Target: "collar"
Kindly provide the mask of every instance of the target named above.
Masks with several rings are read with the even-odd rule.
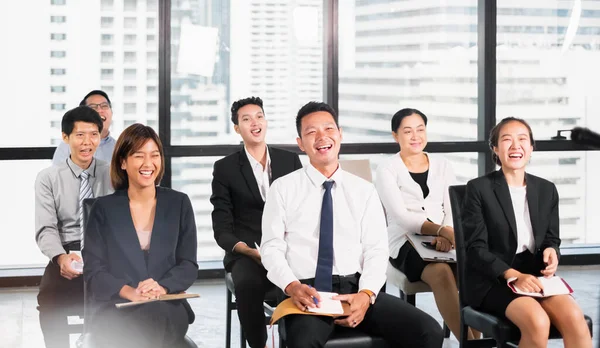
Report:
[[[81,168],[71,160],[70,156],[69,156],[66,161],[68,166],[76,177],[79,178],[84,169]],[[96,161],[94,157],[89,167],[89,168],[85,170],[93,177],[95,177]]]
[[[115,142],[114,138],[111,137],[109,132],[109,136],[108,134],[107,137],[101,139],[100,144],[104,144],[110,142]]]
[[[343,170],[338,162],[338,168],[330,178],[328,178],[316,169],[313,165],[309,163],[306,167],[306,171],[307,175],[315,187],[322,187],[324,182],[330,180],[335,182],[334,186],[338,187],[343,181]]]
[[[263,169],[262,166],[248,151],[245,145],[244,146],[244,150],[252,168],[255,168],[256,166],[260,166],[262,172]],[[265,168],[270,168],[271,160],[268,147],[266,145],[266,153],[267,157],[266,164]]]

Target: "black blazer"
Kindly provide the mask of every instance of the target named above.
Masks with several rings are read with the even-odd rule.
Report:
[[[239,151],[215,162],[213,170],[212,193],[210,200],[214,207],[212,214],[212,225],[216,242],[226,253],[223,262],[226,270],[230,271],[230,263],[241,256],[232,252],[233,247],[240,241],[245,242],[249,247],[254,248],[255,243],[260,244],[262,234],[261,223],[264,204],[254,174],[243,146]],[[273,181],[302,167],[299,156],[295,153],[271,147],[267,147],[271,160],[271,180]]]
[[[508,185],[502,171],[500,170],[472,180],[467,183],[463,212],[463,223],[467,256],[466,275],[468,280],[467,297],[469,304],[476,307],[480,305],[483,299],[492,286],[500,282],[505,283],[502,274],[510,268],[516,255],[517,241],[516,221]],[[525,174],[526,193],[535,243],[536,264],[540,270],[544,267],[542,260],[543,250],[549,247],[555,248],[560,258],[559,248],[561,241],[559,235],[559,198],[555,185],[551,182],[530,174]]]
[[[197,278],[197,238],[194,214],[188,195],[166,188],[156,187],[157,204],[147,264],[136,233],[130,211],[127,191],[119,190],[110,195],[98,198],[91,209],[90,216],[86,225],[84,245],[82,253],[84,264],[84,277],[92,293],[92,297],[98,306],[128,301],[120,298],[119,291],[125,284],[136,288],[139,282],[151,278],[167,289],[168,293],[177,293],[187,290]],[[184,303],[192,321],[194,316],[188,304]]]

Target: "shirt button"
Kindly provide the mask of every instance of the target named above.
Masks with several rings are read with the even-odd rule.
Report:
[[[422,206],[422,210],[425,210],[424,206],[423,208]]]

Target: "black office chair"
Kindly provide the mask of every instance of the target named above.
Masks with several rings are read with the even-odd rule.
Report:
[[[225,274],[226,292],[226,303],[227,307],[226,311],[226,348],[231,348],[232,311],[237,310],[237,305],[233,298],[233,294],[235,293],[235,289],[231,273],[229,272]],[[269,325],[274,309],[277,304],[277,287],[272,287],[274,288],[265,295],[265,300],[263,303],[263,307],[265,314],[265,325]],[[247,345],[243,329],[240,325],[240,344],[241,348],[246,348]],[[280,337],[280,347],[283,347],[283,342]]]
[[[465,267],[467,262],[462,221],[462,205],[465,197],[466,189],[466,185],[458,185],[449,187],[449,193],[453,218],[458,269],[458,276],[459,296],[461,312],[461,328],[460,347],[511,347],[516,345],[520,338],[520,330],[511,322],[504,318],[500,318],[484,312],[476,310],[469,306],[466,297],[466,289],[468,285],[465,273]],[[478,340],[467,340],[467,330],[469,326],[483,333],[484,337],[492,337]],[[550,332],[549,339],[561,338],[560,332],[552,325]],[[592,332],[592,320],[587,316],[585,316],[590,332]]]
[[[84,318],[83,332],[82,339],[78,340],[78,348],[93,348],[97,345],[94,342],[94,337],[90,330],[94,314],[97,310],[90,290],[87,283],[84,282],[84,308],[83,312]],[[83,226],[84,226],[89,217],[92,207],[96,200],[95,198],[88,198],[83,201]],[[186,335],[181,342],[177,344],[174,348],[197,348],[197,345]],[[83,229],[84,235],[84,239],[85,241],[85,229]],[[85,242],[82,244],[85,245]]]

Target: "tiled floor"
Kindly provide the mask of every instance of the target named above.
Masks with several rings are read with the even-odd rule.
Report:
[[[0,348],[16,348],[43,347],[43,340],[39,325],[36,298],[37,288],[20,288],[16,289],[0,289]],[[188,335],[201,347],[221,348],[225,346],[225,286],[222,280],[198,281],[189,291],[201,294],[201,298],[189,300],[196,313],[196,321],[190,328]],[[594,336],[599,334],[598,325],[600,298],[600,266],[572,267],[560,267],[559,272],[570,284],[575,290],[575,298],[582,307],[585,313],[592,317],[594,321]],[[431,294],[422,294],[417,296],[417,306],[432,315],[441,322],[441,318],[436,308]],[[234,313],[233,320],[233,328],[232,347],[239,347],[239,323]],[[453,336],[444,343],[444,347],[459,347],[456,340]],[[550,343],[549,347],[562,347],[562,341],[556,339]],[[397,294],[397,290],[389,287],[387,291],[393,294]],[[272,347],[271,339],[267,346]],[[73,342],[77,337],[72,336]]]

